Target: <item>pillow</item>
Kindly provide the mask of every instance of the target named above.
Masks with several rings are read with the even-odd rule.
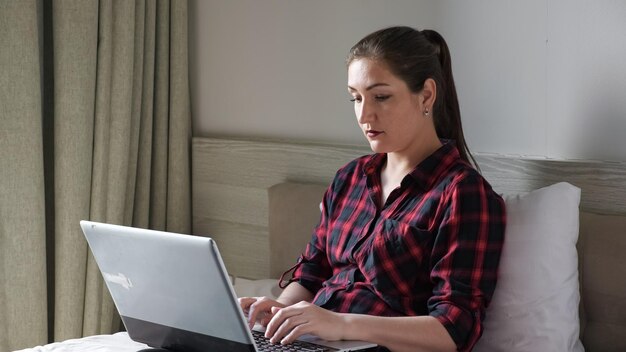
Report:
[[[576,248],[578,236],[580,189],[568,183],[559,183],[526,194],[505,197],[507,216],[505,239],[500,265],[499,280],[491,303],[486,312],[483,335],[476,345],[474,351],[585,351],[579,339],[579,305],[578,258]]]

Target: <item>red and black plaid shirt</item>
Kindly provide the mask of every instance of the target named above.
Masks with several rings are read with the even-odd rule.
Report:
[[[314,303],[332,311],[387,316],[406,316],[431,315],[441,322],[461,351],[471,350],[481,335],[485,309],[490,301],[495,288],[505,226],[505,210],[503,201],[477,171],[461,159],[453,141],[444,141],[444,145],[417,166],[389,196],[383,208],[378,207],[381,191],[380,170],[386,159],[386,154],[368,155],[355,160],[340,169],[324,197],[320,222],[304,252],[299,259],[292,278],[315,294]]]

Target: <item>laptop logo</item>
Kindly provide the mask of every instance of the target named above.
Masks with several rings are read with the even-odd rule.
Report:
[[[128,290],[133,287],[133,285],[129,278],[127,278],[124,274],[120,273],[116,274],[118,275],[102,272],[103,276],[106,281],[110,283],[119,285]]]

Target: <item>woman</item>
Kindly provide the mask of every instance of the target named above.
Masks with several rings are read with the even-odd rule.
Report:
[[[486,307],[489,303],[495,287],[505,225],[504,202],[471,165],[469,152],[463,136],[458,103],[452,76],[449,51],[443,38],[433,30],[418,31],[407,27],[392,27],[375,32],[362,39],[351,50],[347,59],[348,85],[358,122],[374,153],[351,162],[338,171],[322,202],[322,216],[310,242],[299,259],[289,284],[277,300],[260,297],[241,298],[240,302],[252,325],[257,321],[267,326],[266,335],[272,342],[287,344],[303,334],[313,334],[328,340],[350,339],[370,341],[393,351],[470,351],[480,336]]]

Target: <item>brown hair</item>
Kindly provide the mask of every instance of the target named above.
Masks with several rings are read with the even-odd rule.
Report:
[[[452,73],[450,52],[444,38],[434,30],[425,30],[419,31],[410,27],[399,26],[382,29],[372,33],[362,39],[350,49],[346,62],[348,67],[353,60],[365,58],[385,63],[394,74],[405,82],[411,91],[415,93],[420,92],[427,78],[431,78],[436,82],[437,90],[437,97],[433,107],[433,118],[438,138],[451,139],[456,140],[456,145],[462,159],[478,168],[475,160],[469,150],[463,134],[459,105]]]

